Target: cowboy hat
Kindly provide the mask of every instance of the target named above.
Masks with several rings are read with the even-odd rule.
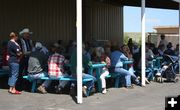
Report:
[[[20,37],[21,36],[25,33],[33,34],[33,32],[30,32],[29,28],[24,28],[23,30],[19,32]]]

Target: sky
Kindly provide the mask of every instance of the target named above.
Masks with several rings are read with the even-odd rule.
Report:
[[[177,10],[158,9],[152,8],[146,8],[145,13],[146,11],[146,32],[154,32],[156,31],[152,28],[155,26],[160,26],[179,25],[179,11]],[[126,6],[125,8],[124,6],[124,32],[141,32],[141,8],[137,7],[130,7]]]

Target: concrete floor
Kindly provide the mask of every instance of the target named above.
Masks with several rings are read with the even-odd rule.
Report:
[[[12,95],[7,92],[7,89],[0,89],[0,110],[84,110],[82,109],[89,110],[164,110],[165,106],[165,96],[173,96],[180,95],[180,81],[176,83],[164,83],[162,84],[153,82],[145,87],[141,87],[137,86],[136,85],[134,89],[118,88],[110,88],[108,89],[108,93],[106,95],[100,94],[102,93],[97,93],[87,98],[83,98],[83,104],[78,104],[73,100],[71,96],[63,94],[43,94],[35,93],[23,92],[22,95]]]

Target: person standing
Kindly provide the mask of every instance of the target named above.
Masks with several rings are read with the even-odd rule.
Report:
[[[15,32],[11,32],[10,35],[11,40],[9,41],[7,46],[8,58],[7,57],[9,66],[10,69],[10,73],[9,76],[8,84],[10,87],[8,91],[9,93],[14,94],[21,94],[21,92],[16,90],[15,86],[16,84],[17,78],[18,80],[19,70],[19,66],[20,58],[22,54],[21,49],[18,43],[16,42],[18,38],[17,34]]]
[[[160,38],[161,36],[161,39],[158,46],[163,45],[164,45],[164,49],[162,50],[164,50],[168,49],[166,48],[168,44],[168,43],[165,38],[165,35],[163,34],[161,34]]]
[[[23,73],[23,71],[24,70],[27,70],[29,57],[30,53],[32,52],[33,46],[32,39],[31,41],[30,37],[32,34],[28,28],[24,28],[23,30],[19,32],[19,34],[21,37],[18,41],[19,44],[22,50],[23,56],[20,62],[20,68],[21,72],[20,73],[26,74],[24,73],[27,73],[27,71],[24,71],[25,72]]]
[[[32,51],[33,47],[34,47],[33,44],[32,40],[30,38],[33,33],[31,32],[30,31],[28,28],[24,28],[23,30],[19,32],[19,34],[20,38],[17,40],[19,41],[17,41],[21,48],[22,52],[22,57],[20,61],[19,74],[20,72],[19,77],[17,83],[18,87],[17,85],[18,89],[22,90],[27,89],[28,86],[26,85],[30,85],[29,81],[25,80],[23,80],[23,76],[26,75],[27,75],[28,71],[27,73],[28,64],[29,56]]]
[[[132,38],[129,38],[128,43],[127,44],[129,48],[131,53],[133,53],[133,48],[134,46]]]

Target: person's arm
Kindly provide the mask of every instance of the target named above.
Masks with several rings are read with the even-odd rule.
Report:
[[[128,60],[128,59],[123,53],[120,57],[120,59],[126,61],[124,60]]]
[[[105,61],[106,59],[106,63],[107,67],[110,67],[111,65],[111,61],[109,57],[106,57]]]
[[[20,49],[17,45],[14,44],[10,46],[12,46],[14,52],[15,52],[18,57],[19,57],[23,54],[22,53]]]

